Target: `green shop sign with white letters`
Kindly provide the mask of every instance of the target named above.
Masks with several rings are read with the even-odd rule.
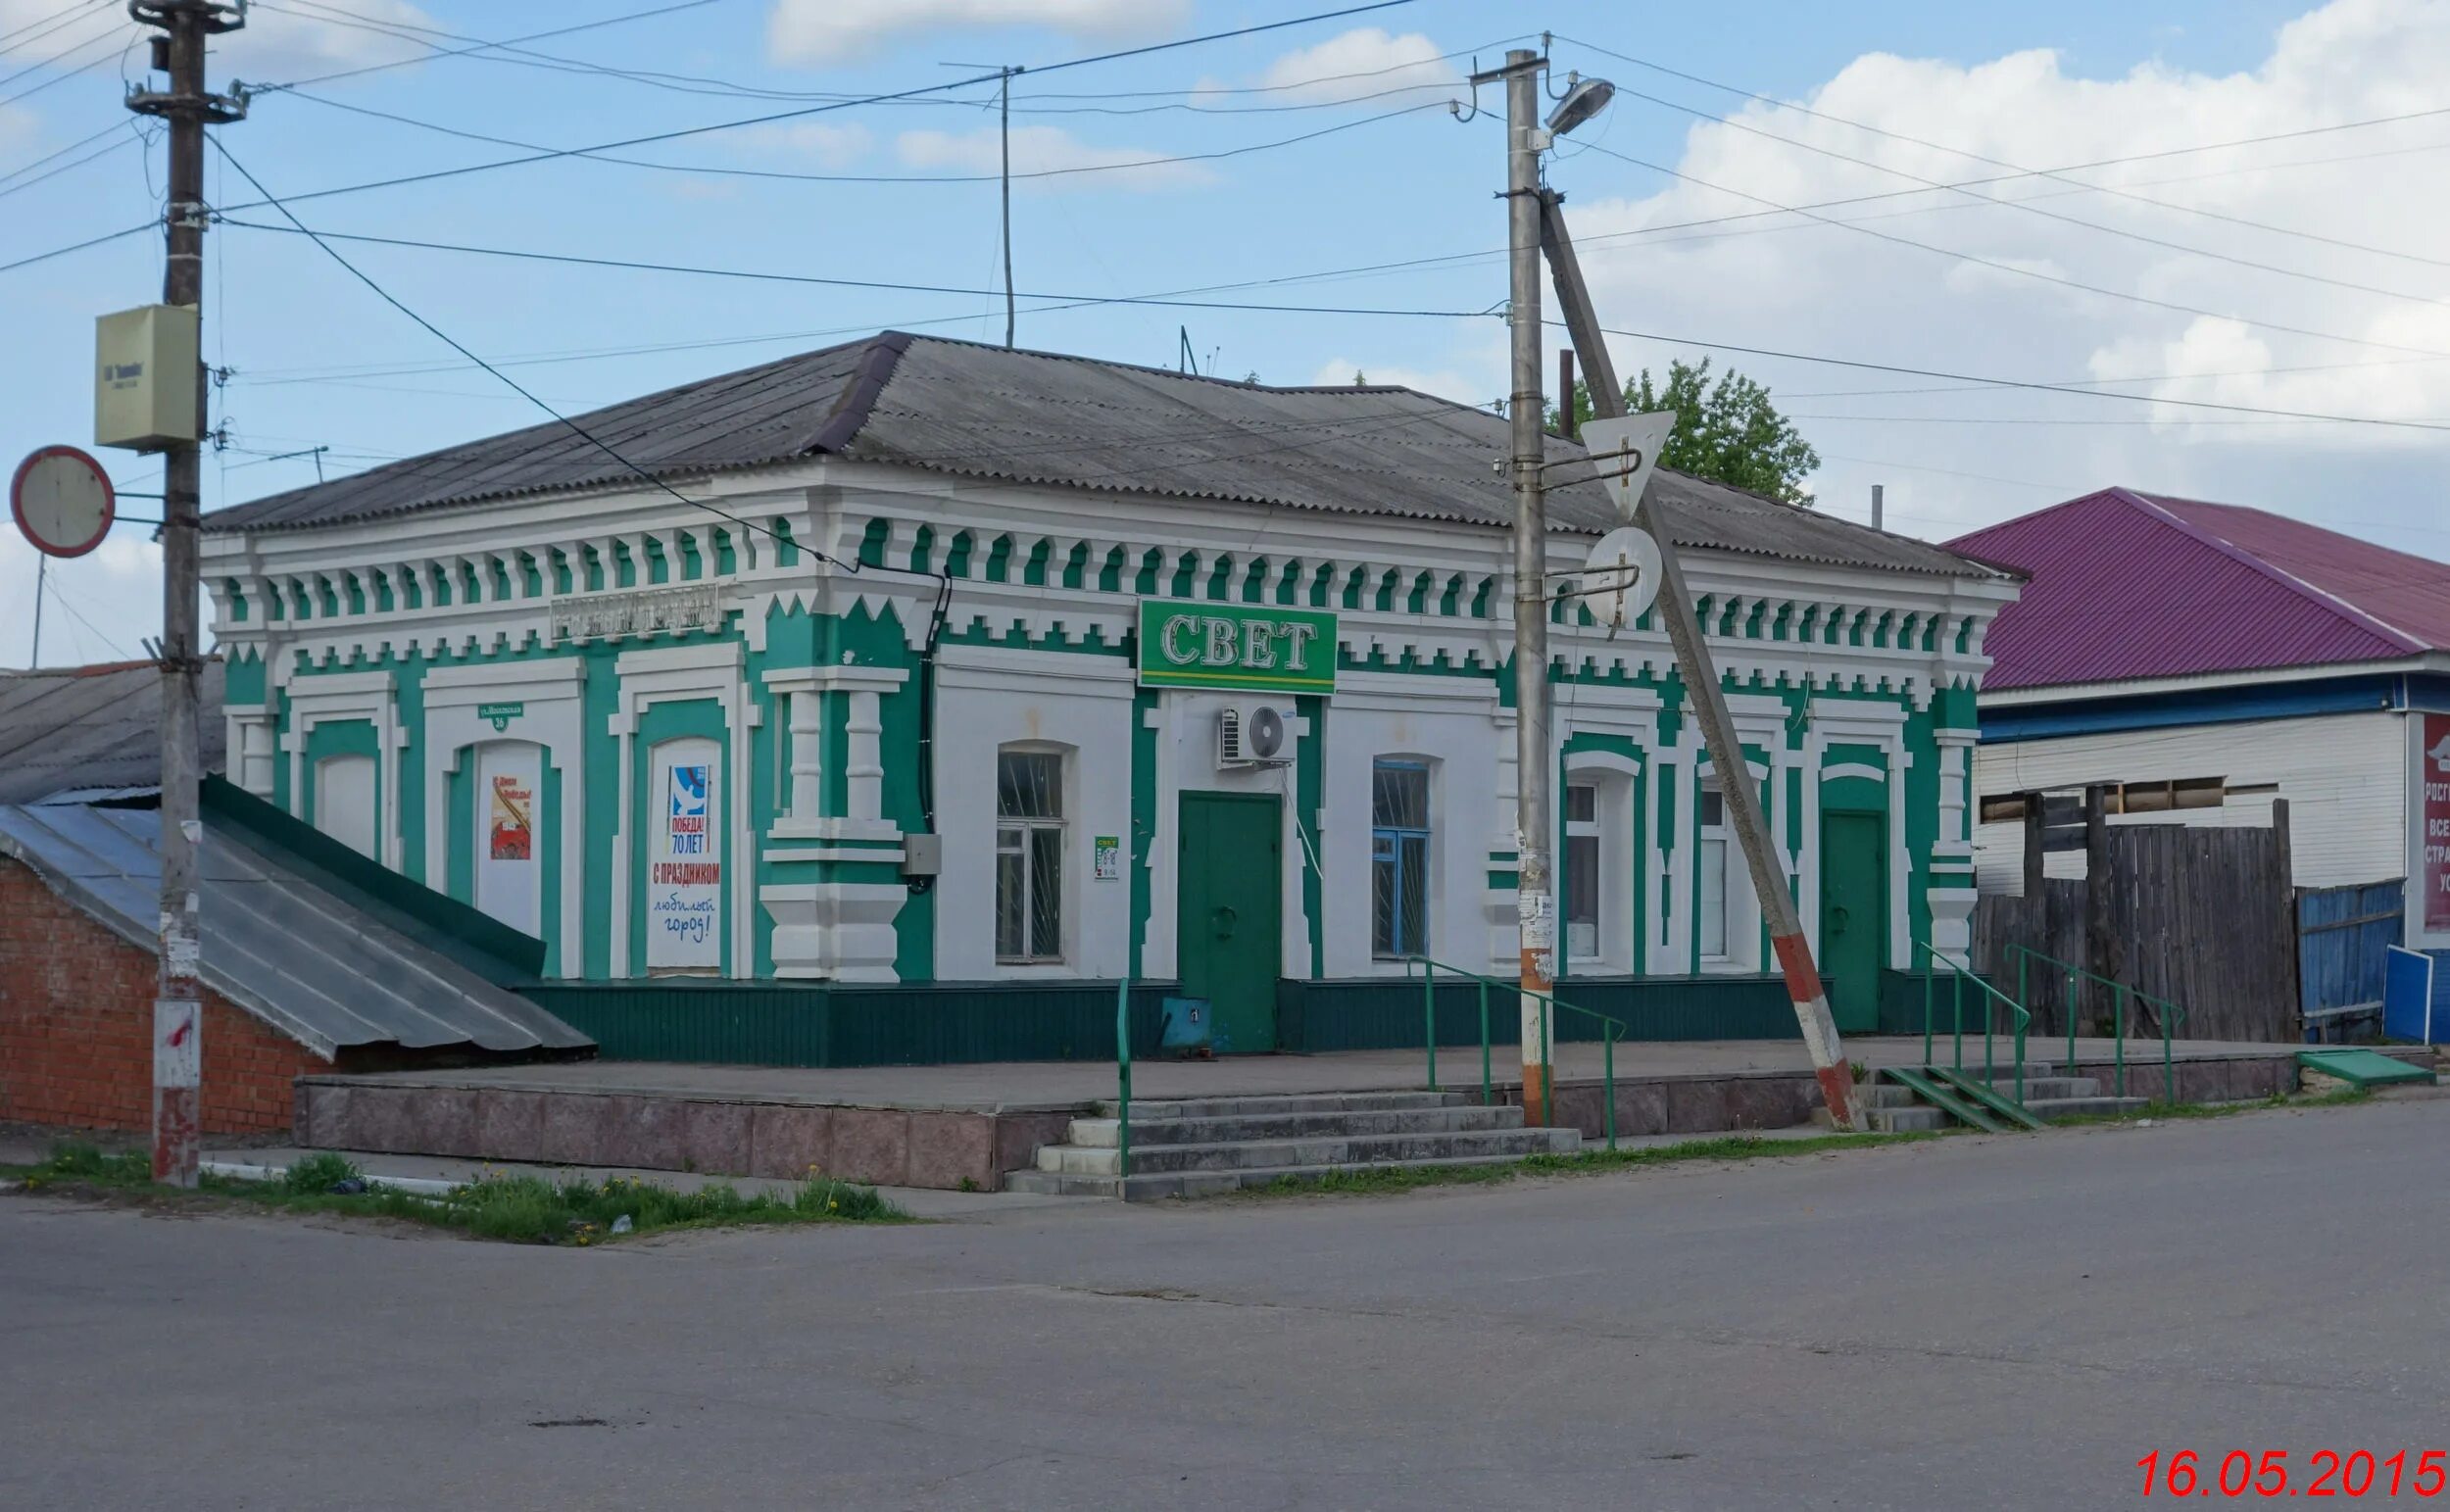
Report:
[[[1243,690],[1296,694],[1333,694],[1338,652],[1337,615],[1331,611],[1144,598],[1140,604],[1138,634],[1138,678],[1142,685]]]

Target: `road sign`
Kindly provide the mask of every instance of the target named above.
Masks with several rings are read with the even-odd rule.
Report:
[[[1615,501],[1620,519],[1630,522],[1659,455],[1678,418],[1676,412],[1657,412],[1612,418],[1593,418],[1581,425],[1582,442],[1601,483],[1607,487]]]
[[[1577,593],[1601,625],[1621,629],[1639,617],[1657,599],[1661,575],[1661,556],[1656,541],[1646,532],[1629,524],[1610,531],[1592,548]]]
[[[107,535],[115,517],[115,493],[106,471],[92,457],[77,448],[63,445],[40,448],[28,456],[16,469],[11,490],[12,511],[19,529],[36,549],[52,557],[75,558],[93,551]]]

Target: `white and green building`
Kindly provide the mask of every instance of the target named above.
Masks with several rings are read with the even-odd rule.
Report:
[[[1208,999],[1233,1049],[1418,1043],[1421,1015],[1406,957],[1512,973],[1515,751],[1503,420],[1401,388],[1272,388],[893,332],[631,401],[563,426],[548,423],[223,511],[208,518],[204,565],[227,674],[228,778],[415,883],[452,895],[546,944],[540,999],[619,1053],[812,1062],[1108,1053],[1115,981]],[[1873,1028],[1929,944],[1961,955],[1974,896],[1967,782],[1984,633],[2016,580],[1945,550],[1666,472],[1650,485],[1674,522],[1726,690],[1844,1027]],[[1613,633],[1561,600],[1552,639],[1565,996],[1663,1038],[1792,1033],[1792,1020],[1666,639],[1650,619]],[[1613,514],[1594,482],[1551,494],[1552,566],[1575,567]]]

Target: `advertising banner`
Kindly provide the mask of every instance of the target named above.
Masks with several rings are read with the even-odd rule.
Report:
[[[2419,877],[2423,893],[2422,918],[2427,934],[2450,933],[2450,714],[2430,713],[2424,715],[2419,769],[2421,836]]]
[[[722,864],[719,792],[719,750],[712,741],[694,739],[669,742],[657,748],[650,802],[655,805],[649,839],[648,967],[683,969],[720,967]]]
[[[476,763],[477,790],[474,844],[476,904],[482,911],[511,927],[532,935],[540,933],[540,839],[537,832],[538,797],[541,790],[542,748],[528,742],[498,742],[480,747]]]

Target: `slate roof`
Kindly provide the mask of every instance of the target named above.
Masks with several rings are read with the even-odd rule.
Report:
[[[247,833],[207,814],[206,842],[199,852],[203,979],[209,987],[326,1059],[343,1048],[373,1045],[417,1049],[467,1047],[497,1051],[585,1049],[594,1043],[535,1004],[388,927],[285,863]],[[155,951],[160,888],[159,810],[58,804],[0,807],[0,853],[31,866],[57,892],[133,946]]]
[[[0,673],[0,804],[35,803],[74,790],[151,788],[159,786],[160,673],[152,662],[135,662]],[[199,744],[205,770],[220,771],[223,762],[222,666],[219,658],[208,658],[200,682]]]
[[[552,421],[222,510],[206,517],[207,531],[295,529],[630,482],[637,468],[669,480],[827,455],[1005,481],[1498,526],[1510,519],[1510,489],[1491,463],[1508,451],[1507,422],[1491,413],[1394,386],[1274,388],[1098,360],[889,332],[644,396],[572,418],[623,460]],[[1996,574],[1939,548],[1701,480],[1660,471],[1649,485],[1680,545],[1789,560],[1954,576]],[[1597,533],[1616,521],[1602,489],[1586,478],[1550,492],[1551,521],[1558,530]],[[1550,439],[1551,459],[1580,457],[1575,443]]]
[[[2450,647],[2450,563],[2398,552],[2263,511],[2110,488],[1955,539],[1949,548],[2031,574],[2019,601],[2001,610],[1984,645],[1993,663],[1983,683],[1988,691],[2398,659]]]

